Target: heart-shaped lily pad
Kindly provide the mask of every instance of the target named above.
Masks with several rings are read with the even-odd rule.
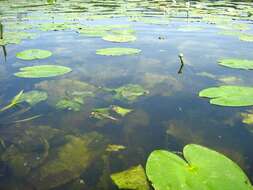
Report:
[[[20,70],[21,71],[14,74],[14,75],[18,77],[25,78],[40,78],[51,77],[63,75],[72,71],[71,68],[62,66],[54,65],[40,65],[38,66],[34,66],[21,68]]]
[[[141,50],[132,48],[120,48],[117,47],[113,48],[108,48],[100,49],[96,51],[96,54],[100,55],[111,56],[116,56],[127,55],[138,54],[142,51]]]
[[[237,59],[222,59],[217,62],[220,64],[220,65],[232,68],[241,69],[250,70],[248,69],[253,69],[253,60],[249,60]]]
[[[210,103],[213,104],[223,106],[231,106],[235,107],[244,106],[249,106],[253,105],[253,87],[237,86],[225,85],[227,86],[214,87],[208,88],[200,91],[199,94],[200,97],[204,97],[211,98]]]
[[[173,153],[163,150],[157,150],[151,153],[148,159],[146,166],[146,171],[147,175],[153,186],[155,190],[252,190],[252,185],[247,177],[238,165],[225,156],[217,152],[207,148],[193,144],[185,146],[183,152],[185,160]]]
[[[20,52],[16,54],[16,57],[23,60],[28,60],[43,59],[50,57],[53,54],[50,51],[37,49],[31,49],[27,50]]]

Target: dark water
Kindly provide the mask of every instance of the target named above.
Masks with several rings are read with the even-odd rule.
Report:
[[[210,105],[208,100],[198,97],[198,92],[204,88],[227,84],[251,86],[253,84],[252,71],[238,70],[221,67],[216,63],[219,58],[234,57],[244,59],[253,59],[252,51],[253,43],[241,41],[235,36],[221,35],[222,27],[230,28],[239,24],[247,26],[248,30],[240,32],[252,33],[252,4],[220,2],[208,3],[192,3],[191,8],[187,8],[184,2],[154,1],[58,1],[51,5],[44,1],[19,1],[14,3],[9,1],[0,1],[0,20],[3,26],[3,35],[10,31],[20,32],[24,31],[37,34],[36,39],[25,39],[19,44],[9,44],[1,47],[0,76],[0,104],[2,108],[9,103],[13,97],[21,91],[43,90],[48,93],[49,99],[32,106],[22,103],[0,114],[1,161],[0,166],[0,190],[25,189],[117,189],[110,179],[110,174],[124,170],[139,164],[145,167],[147,157],[155,148],[181,152],[185,144],[194,143],[206,146],[223,153],[240,165],[253,181],[253,173],[252,126],[242,123],[241,113],[253,108],[249,107],[235,108]],[[85,102],[79,111],[55,109],[54,99],[66,94],[72,88],[78,92],[80,82],[88,83],[98,88],[116,88],[128,84],[139,84],[150,93],[140,97],[134,102],[115,100],[107,92],[100,92]],[[37,26],[42,23],[64,23],[75,25],[125,25],[135,31],[136,41],[128,43],[116,43],[105,41],[99,37],[93,37],[79,34],[75,27],[57,31],[41,31]],[[72,72],[62,76],[42,79],[22,79],[12,75],[22,67],[49,63],[70,67]],[[109,119],[101,120],[91,119],[90,114],[94,108],[107,107],[111,105],[117,105],[135,110],[130,114],[115,121]],[[108,47],[128,47],[142,49],[141,53],[137,55],[112,57],[96,55],[96,50]],[[16,52],[34,48],[50,50],[54,55],[46,59],[30,61],[23,61],[16,58]],[[126,149],[116,152],[104,151],[109,144],[124,145]],[[183,52],[185,63],[179,74],[180,62],[178,55]],[[83,155],[77,151],[84,142],[86,151]],[[28,121],[15,122],[38,115],[42,117]],[[17,27],[17,23],[30,28]],[[84,163],[81,167],[77,162]],[[164,22],[157,25],[157,21]]]

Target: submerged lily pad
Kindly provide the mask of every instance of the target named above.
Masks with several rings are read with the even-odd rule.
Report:
[[[134,101],[139,98],[137,97],[143,96],[149,93],[149,91],[145,90],[142,86],[135,84],[130,84],[123,86],[113,90],[116,92],[116,95],[113,97],[120,100]]]
[[[252,125],[253,123],[253,110],[250,110],[252,111],[248,111],[247,113],[242,113],[241,115],[243,118],[242,122],[247,124]]]
[[[205,89],[199,92],[199,96],[202,97],[204,97],[211,98],[210,103],[213,104],[223,106],[232,106],[236,107],[241,106],[249,106],[253,105],[253,87],[236,86],[232,86],[228,85],[227,86],[213,87]]]
[[[112,42],[131,42],[136,40],[136,37],[132,35],[106,35],[103,37],[103,41],[104,40]]]
[[[47,92],[48,94],[48,104],[58,109],[77,111],[79,111],[89,99],[95,96],[97,88],[94,86],[90,84],[81,81],[75,80],[65,79],[61,79],[63,80],[56,80],[44,81],[39,83],[35,85],[36,88]]]
[[[50,57],[52,54],[53,53],[47,50],[34,49],[30,49],[28,50],[27,50],[20,52],[16,54],[16,57],[23,60],[28,60],[43,59]]]
[[[218,63],[223,66],[229,67],[232,68],[243,69],[250,70],[248,69],[253,69],[253,60],[236,59],[235,59],[220,59]]]
[[[107,152],[118,152],[118,151],[126,149],[126,147],[122,145],[110,144],[109,144],[106,149]]]
[[[96,51],[96,54],[100,55],[111,56],[116,56],[127,55],[138,54],[142,51],[141,50],[132,48],[124,48],[117,47],[113,48],[109,48],[99,49]]]
[[[14,74],[14,75],[18,77],[25,78],[40,78],[51,77],[63,75],[72,71],[71,68],[62,66],[52,65],[41,65],[37,66],[34,66],[21,68],[20,70],[21,71]]]
[[[109,108],[96,108],[98,109],[94,109],[91,113],[91,117],[99,120],[108,119],[115,121],[119,120],[118,119],[111,115],[110,111],[112,110]]]
[[[48,98],[47,93],[42,91],[33,90],[22,94],[21,99],[20,97],[20,101],[24,101],[31,105],[31,106],[35,105],[40,102],[43,101],[44,101]]]
[[[125,116],[134,110],[130,109],[129,109],[114,105],[112,106],[112,110],[121,116]]]
[[[149,190],[149,186],[146,177],[145,172],[142,166],[140,165],[139,165],[118,173],[111,174],[111,178],[116,185],[117,185],[119,189],[140,190]]]
[[[249,180],[240,167],[231,160],[223,155],[217,152],[207,148],[193,144],[185,146],[183,152],[185,160],[173,153],[163,150],[156,150],[152,152],[147,161],[146,168],[146,173],[153,186],[155,190],[181,190],[185,189],[190,190],[210,189],[221,190],[229,190],[234,189],[247,190],[251,190],[252,186]]]

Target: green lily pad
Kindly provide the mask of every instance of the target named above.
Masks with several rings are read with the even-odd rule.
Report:
[[[73,100],[64,99],[60,100],[56,105],[56,108],[59,109],[65,110],[64,109],[76,111],[80,111],[82,105],[75,101]]]
[[[185,160],[173,153],[163,150],[156,150],[152,152],[147,161],[146,168],[146,173],[153,186],[155,190],[202,190],[230,190],[234,189],[247,190],[251,190],[252,186],[249,180],[240,167],[231,160],[223,155],[217,152],[207,148],[193,144],[185,146],[183,152]]]
[[[253,35],[247,34],[241,34],[240,36],[239,34],[239,38],[241,41],[252,42],[253,42]]]
[[[114,97],[115,99],[131,101],[134,101],[138,99],[138,97],[143,96],[149,93],[149,91],[145,90],[142,86],[135,84],[130,84],[123,86],[113,90],[117,93],[116,94]]]
[[[246,113],[242,113],[241,115],[243,118],[242,122],[246,124],[251,125],[253,124],[253,110],[251,110]]]
[[[119,189],[140,190],[149,190],[149,186],[146,177],[145,172],[142,166],[140,165],[139,165],[118,173],[111,174],[111,178],[116,185],[117,185]]]
[[[235,107],[242,106],[249,106],[253,105],[253,87],[236,86],[226,85],[228,86],[213,87],[205,89],[200,91],[199,94],[200,97],[204,97],[211,98],[210,103],[213,104],[223,106],[231,106]]]
[[[37,49],[31,49],[27,50],[20,52],[16,54],[16,57],[23,60],[28,60],[43,59],[50,57],[53,54],[50,51]]]
[[[96,54],[100,55],[111,56],[116,56],[127,55],[138,54],[142,51],[141,50],[132,48],[122,48],[117,47],[113,48],[108,48],[100,49],[96,51]]]
[[[24,101],[28,103],[28,104],[32,106],[37,104],[38,103],[42,101],[45,101],[48,97],[47,93],[42,91],[33,90],[22,94],[22,97],[21,95],[20,101]]]
[[[118,43],[125,42],[132,42],[136,40],[136,37],[132,35],[113,35],[109,34],[111,35],[106,35],[103,37],[103,41],[104,40],[112,42],[120,42]]]
[[[219,64],[227,67],[241,69],[250,70],[248,69],[253,69],[253,61],[251,60],[235,59],[222,59],[218,61]]]
[[[34,66],[21,68],[20,70],[21,71],[14,74],[14,75],[18,77],[25,78],[40,78],[51,77],[63,75],[72,71],[70,68],[62,66],[52,65],[41,65],[37,66]]]

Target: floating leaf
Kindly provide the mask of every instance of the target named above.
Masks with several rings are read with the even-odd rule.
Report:
[[[132,48],[118,48],[114,47],[116,48],[108,48],[100,49],[96,51],[96,54],[100,55],[111,56],[116,56],[127,55],[138,54],[142,51],[141,50]]]
[[[144,169],[143,168],[141,165],[139,165],[118,173],[111,174],[111,178],[116,185],[117,185],[119,189],[140,190],[149,190],[149,185],[148,185]]]
[[[253,87],[236,86],[232,86],[228,85],[226,86],[214,87],[205,89],[199,92],[199,96],[202,97],[204,97],[211,98],[210,103],[213,104],[223,106],[232,106],[236,107],[241,106],[248,106],[253,105]]]
[[[220,65],[232,68],[243,69],[250,70],[248,69],[253,69],[253,60],[236,59],[235,59],[222,59],[217,62],[220,64]]]
[[[104,40],[112,42],[120,42],[118,43],[123,42],[131,42],[136,40],[136,37],[132,35],[113,35],[109,34],[111,35],[106,35],[103,37],[103,41]]]
[[[129,109],[114,105],[112,106],[112,110],[121,116],[125,116],[134,110],[130,109]]]
[[[51,77],[63,75],[72,71],[70,68],[62,66],[52,65],[41,65],[37,66],[34,66],[21,68],[20,70],[21,71],[14,74],[14,75],[18,77],[25,78],[40,78]]]
[[[31,105],[31,106],[35,105],[40,102],[43,101],[44,101],[48,98],[47,93],[42,91],[33,90],[22,94],[22,95],[20,99],[21,102],[24,101]]]
[[[20,52],[16,54],[16,57],[23,60],[28,60],[43,59],[50,57],[53,54],[50,51],[37,49],[31,49],[27,50]]]
[[[163,150],[156,150],[152,152],[147,161],[146,168],[146,173],[153,186],[155,190],[185,190],[183,189],[192,190],[212,190],[230,190],[234,189],[247,190],[253,190],[249,180],[242,170],[233,161],[221,154],[217,152],[207,148],[193,144],[189,145],[185,146],[183,152],[185,160],[173,153]]]

